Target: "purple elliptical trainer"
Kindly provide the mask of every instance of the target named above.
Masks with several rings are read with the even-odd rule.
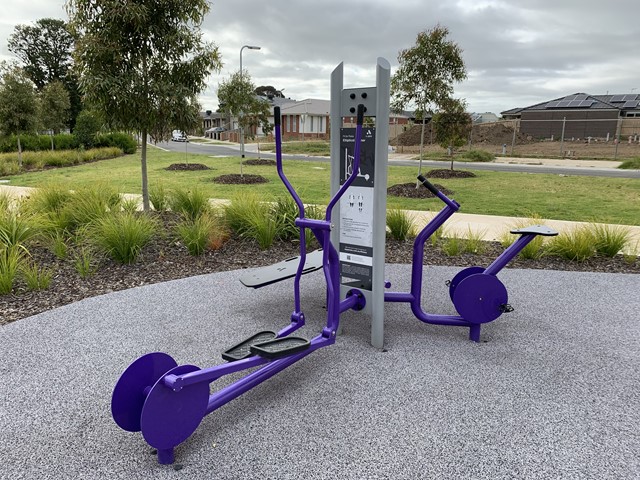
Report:
[[[364,105],[358,105],[353,171],[328,204],[324,220],[305,219],[303,203],[284,174],[282,167],[280,107],[274,108],[277,172],[299,208],[299,216],[295,222],[300,229],[300,261],[294,282],[294,307],[290,325],[277,332],[262,331],[224,352],[222,356],[228,363],[204,369],[191,365],[178,365],[172,357],[162,352],[149,353],[135,360],[122,374],[113,391],[111,406],[113,419],[122,429],[133,432],[140,431],[148,444],[157,449],[159,464],[170,464],[174,462],[174,448],[188,438],[196,429],[205,416],[313,352],[334,343],[341,313],[350,309],[361,310],[366,302],[362,293],[356,289],[351,290],[345,299],[340,301],[338,254],[330,239],[332,209],[355,179],[359,171]],[[322,247],[324,277],[327,285],[327,322],[319,335],[310,340],[289,335],[304,325],[305,319],[300,306],[300,278],[303,273],[306,253],[305,227],[311,230]],[[209,384],[226,375],[256,367],[260,368],[215,393],[210,394]]]

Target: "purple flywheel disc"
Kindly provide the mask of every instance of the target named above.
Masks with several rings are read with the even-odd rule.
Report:
[[[206,381],[183,387],[180,391],[176,392],[167,387],[160,378],[149,393],[143,407],[141,417],[141,428],[143,436],[149,445],[159,450],[174,448],[188,438],[196,429],[205,415],[209,398],[209,386]],[[195,365],[181,365],[171,370],[166,374],[180,375],[199,370]]]
[[[117,382],[112,395],[111,406],[112,415],[116,423],[124,430],[134,432],[140,431],[140,417],[148,390],[168,371],[176,367],[177,363],[170,355],[160,352],[145,354],[133,362],[122,374]]]
[[[473,274],[465,278],[457,285],[453,295],[453,302],[456,309],[463,319],[472,323],[486,323],[494,320],[502,314],[501,305],[507,304],[508,296],[506,288],[498,278],[492,275],[480,274]]]

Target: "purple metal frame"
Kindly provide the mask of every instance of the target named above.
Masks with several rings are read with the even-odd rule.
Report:
[[[341,302],[339,295],[339,259],[336,249],[330,242],[331,210],[357,176],[359,169],[364,107],[359,105],[353,172],[329,203],[325,220],[306,219],[304,215],[304,205],[282,170],[280,110],[275,108],[275,135],[277,172],[299,209],[299,217],[295,223],[300,229],[300,262],[294,281],[294,311],[291,316],[291,324],[279,331],[277,337],[287,336],[304,325],[305,321],[300,304],[300,283],[306,256],[305,228],[310,228],[323,248],[323,270],[327,286],[327,322],[321,333],[310,341],[310,347],[301,352],[277,359],[269,359],[257,356],[204,369],[191,366],[178,367],[164,374],[153,384],[146,386],[146,377],[156,378],[152,368],[154,357],[147,363],[151,364],[141,373],[134,369],[127,369],[121,378],[135,386],[130,389],[132,395],[142,395],[159,399],[147,407],[147,401],[142,409],[143,423],[153,426],[151,434],[142,428],[143,435],[152,446],[157,443],[159,463],[168,464],[174,461],[173,448],[179,444],[197,428],[197,419],[189,418],[190,427],[182,428],[178,416],[193,406],[200,405],[200,385],[209,384],[226,375],[257,367],[262,367],[243,378],[209,396],[204,416],[210,413],[315,351],[334,343],[341,313],[350,309],[360,310],[364,307],[365,297],[355,289]],[[131,407],[129,402],[117,400],[114,411],[130,409],[130,416],[137,414],[140,401]],[[176,411],[164,407],[164,403],[178,405],[181,401],[179,395],[184,395],[183,408]],[[164,430],[159,426],[171,415],[172,431]]]
[[[422,322],[430,324],[469,327],[469,339],[478,343],[480,339],[480,323],[470,321],[458,315],[441,315],[428,313],[423,310],[421,304],[424,252],[424,245],[427,239],[455,213],[461,206],[454,200],[450,199],[427,181],[422,178],[423,184],[445,203],[445,207],[426,225],[416,238],[414,242],[412,260],[411,287],[410,292],[385,292],[385,302],[402,302],[409,303],[413,314]],[[536,234],[524,234],[498,256],[491,265],[482,271],[482,275],[496,276],[525,246],[535,238]]]

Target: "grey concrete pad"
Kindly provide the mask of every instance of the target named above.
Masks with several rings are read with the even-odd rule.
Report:
[[[69,305],[0,328],[0,478],[5,479],[373,479],[558,479],[636,479],[640,477],[640,321],[640,275],[507,270],[499,275],[508,287],[514,311],[483,327],[482,344],[468,342],[466,329],[425,325],[414,319],[406,303],[386,306],[386,353],[369,346],[369,319],[353,311],[343,315],[344,332],[336,344],[313,354],[205,418],[196,432],[175,451],[182,470],[159,464],[140,434],[121,431],[110,417],[110,393],[120,373],[136,358],[150,351],[166,351],[179,362],[206,367],[221,363],[220,352],[256,331],[286,326],[292,309],[292,281],[257,290],[244,289],[237,280],[239,272],[218,273],[118,292]],[[311,339],[325,322],[323,275],[319,272],[304,277],[302,301],[308,321],[301,335]],[[458,269],[435,267],[426,269],[424,308],[437,313],[453,313],[444,284]],[[410,266],[387,265],[387,276],[398,290],[408,289]],[[212,391],[233,380],[227,378],[212,384]]]

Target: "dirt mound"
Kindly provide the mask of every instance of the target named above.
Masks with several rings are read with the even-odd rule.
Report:
[[[471,139],[473,144],[503,145],[505,144],[510,145],[513,141],[513,129],[511,125],[500,123],[491,123],[487,124],[473,125],[472,135]],[[523,144],[530,143],[534,140],[531,137],[516,131],[516,144]]]
[[[251,175],[229,174],[217,177],[213,179],[213,183],[226,184],[252,184],[267,183],[268,179],[259,175]]]
[[[266,166],[276,165],[276,161],[271,159],[250,159],[243,162],[243,165],[257,166],[261,166],[268,165]]]
[[[397,184],[392,186],[387,189],[387,194],[398,197],[413,198],[433,198],[435,197],[433,193],[427,189],[421,186],[416,189],[416,183],[407,183],[403,184]],[[436,188],[446,195],[452,195],[453,192],[438,184],[433,184]]]
[[[192,164],[184,163],[179,163],[175,164],[172,164],[164,170],[173,171],[191,171],[210,170],[211,168],[205,165],[197,163]]]
[[[420,145],[421,138],[422,124],[417,124],[402,133],[390,141],[390,145],[395,146],[411,146]],[[429,123],[425,125],[424,142],[425,144],[429,144],[431,137],[431,124]]]
[[[477,176],[473,172],[461,170],[441,169],[435,169],[427,172],[425,176],[429,178],[447,179],[454,178],[471,178]],[[446,192],[442,192],[446,194]]]
[[[513,138],[513,129],[509,124],[499,123],[491,123],[487,124],[473,125],[471,138],[472,144],[502,145],[504,144],[511,145]],[[390,141],[390,145],[395,146],[418,146],[420,143],[422,124],[417,124],[403,132],[394,139]],[[518,132],[516,134],[516,144],[523,144],[534,143],[532,137]],[[431,137],[431,123],[425,125],[424,143],[429,144]]]

